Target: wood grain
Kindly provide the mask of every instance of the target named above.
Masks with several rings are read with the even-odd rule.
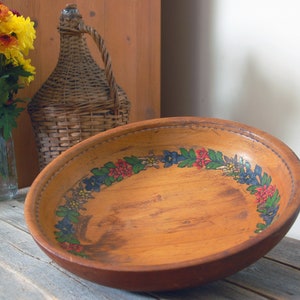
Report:
[[[94,27],[105,40],[107,47],[112,59],[114,73],[117,81],[127,93],[132,104],[131,122],[160,116],[160,0],[145,0],[141,1],[133,0],[91,0],[87,2],[82,0],[75,0],[86,24]],[[38,89],[51,73],[57,62],[59,50],[59,36],[57,29],[61,10],[66,6],[66,2],[62,0],[52,1],[29,0],[31,1],[7,0],[5,4],[19,11],[25,16],[29,16],[36,22],[37,38],[35,44],[35,49],[30,55],[33,64],[36,68],[36,76],[34,82],[24,90],[20,92],[20,96],[32,97]],[[18,128],[13,131],[16,149],[17,165],[20,187],[29,186],[39,171],[37,153],[30,121],[27,112],[23,112],[18,121]],[[98,51],[92,41],[88,38],[88,45],[96,61],[101,65],[101,61]]]

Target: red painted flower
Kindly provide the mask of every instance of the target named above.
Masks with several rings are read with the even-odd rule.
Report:
[[[69,251],[71,251],[79,253],[83,250],[83,246],[79,244],[74,244],[66,242],[62,242],[64,243],[61,243],[61,247],[66,250]]]
[[[259,187],[256,190],[255,197],[256,195],[256,200],[258,204],[264,204],[267,200],[268,198],[273,196],[276,190],[276,186],[272,185],[266,186],[268,185],[263,185],[265,186]]]
[[[206,166],[211,160],[208,154],[208,151],[204,148],[203,148],[199,150],[196,150],[196,161],[193,165],[200,169]]]
[[[120,177],[130,177],[133,173],[132,166],[125,161],[126,160],[119,159],[116,164],[116,168],[111,168],[109,174],[109,176],[111,176],[117,179]]]

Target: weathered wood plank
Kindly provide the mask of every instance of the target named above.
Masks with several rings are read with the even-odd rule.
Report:
[[[215,299],[222,300],[229,299],[233,300],[248,299],[253,299],[257,300],[264,299],[269,299],[259,295],[256,293],[230,283],[222,281],[218,281],[207,285],[196,288],[183,290],[179,291],[159,293],[153,293],[152,295],[156,296],[158,299],[165,300],[182,300],[186,299],[190,300],[191,299],[195,300],[202,299]]]
[[[272,250],[266,255],[266,257],[272,260],[280,262],[295,267],[293,268],[298,268],[300,271],[300,249],[299,240],[294,239],[290,238],[285,238]]]
[[[4,221],[20,229],[21,230],[28,232],[27,226],[26,226],[24,218],[24,211],[23,213],[24,207],[24,203],[16,200],[11,200],[4,202],[0,202],[0,220]]]
[[[227,278],[226,281],[232,283],[245,289],[250,290],[266,297],[269,299],[300,299],[300,274],[299,270],[265,258],[262,258],[254,264],[247,268]]]
[[[135,294],[102,286],[82,279],[64,270],[51,261],[38,247],[31,238],[30,234],[7,222],[2,219],[0,222],[0,268],[1,274],[0,279],[6,279],[1,281],[0,290],[1,299],[89,299],[152,299],[152,297],[141,294]]]

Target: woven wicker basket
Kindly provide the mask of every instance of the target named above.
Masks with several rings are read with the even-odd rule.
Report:
[[[28,110],[32,123],[39,154],[39,161],[40,169],[44,168],[48,163],[64,151],[73,145],[95,134],[117,126],[126,124],[129,120],[130,104],[125,92],[117,85],[112,71],[111,60],[103,39],[94,29],[84,24],[76,6],[72,4],[67,6],[61,13],[59,30],[60,34],[60,52],[58,62],[53,72],[34,96],[28,106]],[[104,68],[102,69],[98,66],[92,57],[86,44],[84,33],[89,34],[95,42],[101,54]]]

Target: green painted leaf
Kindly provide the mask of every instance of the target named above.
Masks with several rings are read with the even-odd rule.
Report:
[[[257,233],[260,233],[267,228],[267,225],[262,223],[258,223],[256,227],[258,228],[253,232]]]
[[[69,252],[80,257],[84,258],[88,258],[89,256],[83,252],[70,251],[72,252]]]
[[[110,176],[109,176],[105,178],[104,183],[106,186],[111,186],[114,181],[115,181],[114,177]]]
[[[185,161],[181,161],[178,165],[179,168],[182,168],[186,167],[188,162],[187,161],[186,159]]]
[[[190,158],[193,159],[194,162],[196,159],[196,154],[194,150],[195,149],[190,149],[189,154]]]
[[[261,185],[264,186],[264,185],[269,186],[272,180],[272,178],[266,173],[264,173],[261,180]]]
[[[214,150],[209,149],[208,152],[208,154],[210,158],[212,161],[216,161],[217,159],[216,158],[216,154]]]
[[[134,174],[137,174],[141,171],[145,169],[145,166],[143,164],[139,163],[140,164],[137,164],[133,166],[133,170]]]
[[[180,151],[181,155],[185,157],[185,158],[189,158],[189,152],[184,148],[180,148]]]
[[[267,212],[266,208],[264,207],[260,208],[258,208],[257,211],[258,212],[261,214],[266,214]]]
[[[219,151],[217,152],[211,149],[209,149],[208,152],[208,154],[212,162],[218,163],[218,167],[219,167],[225,164],[222,152]]]
[[[265,207],[269,208],[271,207],[275,207],[277,205],[280,200],[280,196],[278,190],[276,190],[273,196],[268,198],[266,202],[266,203]]]
[[[141,163],[139,159],[137,157],[133,156],[129,157],[125,157],[124,160],[131,165],[141,164],[139,163]]]
[[[216,160],[219,162],[224,162],[223,156],[222,152],[218,151],[217,153],[216,151]]]
[[[63,243],[67,241],[65,236],[61,236],[57,238],[57,241],[61,243]]]
[[[68,215],[68,213],[69,209],[64,206],[59,206],[56,212],[56,215],[59,217],[64,217]]]
[[[116,168],[115,164],[113,162],[109,162],[105,164],[104,167],[108,169],[115,168]]]
[[[57,238],[58,238],[62,237],[63,233],[60,231],[55,231],[54,234],[56,237]]]
[[[251,194],[255,194],[256,192],[257,186],[253,185],[251,187],[250,185],[247,189],[247,192],[248,190]]]
[[[195,161],[191,159],[187,159],[183,161],[181,161],[178,165],[178,167],[182,168],[187,167],[192,167]]]
[[[108,174],[109,173],[109,169],[104,167],[102,168],[95,168],[91,170],[91,173],[95,175],[96,176],[104,176]]]
[[[76,211],[73,210],[69,212],[68,217],[69,218],[71,222],[76,223],[78,223],[79,219],[77,218],[81,215]]]
[[[73,235],[71,235],[68,237],[68,241],[70,244],[74,244],[79,245],[80,243],[78,239]]]
[[[206,169],[215,170],[221,167],[222,165],[223,167],[223,164],[219,162],[216,162],[212,161],[210,162],[206,165]]]

